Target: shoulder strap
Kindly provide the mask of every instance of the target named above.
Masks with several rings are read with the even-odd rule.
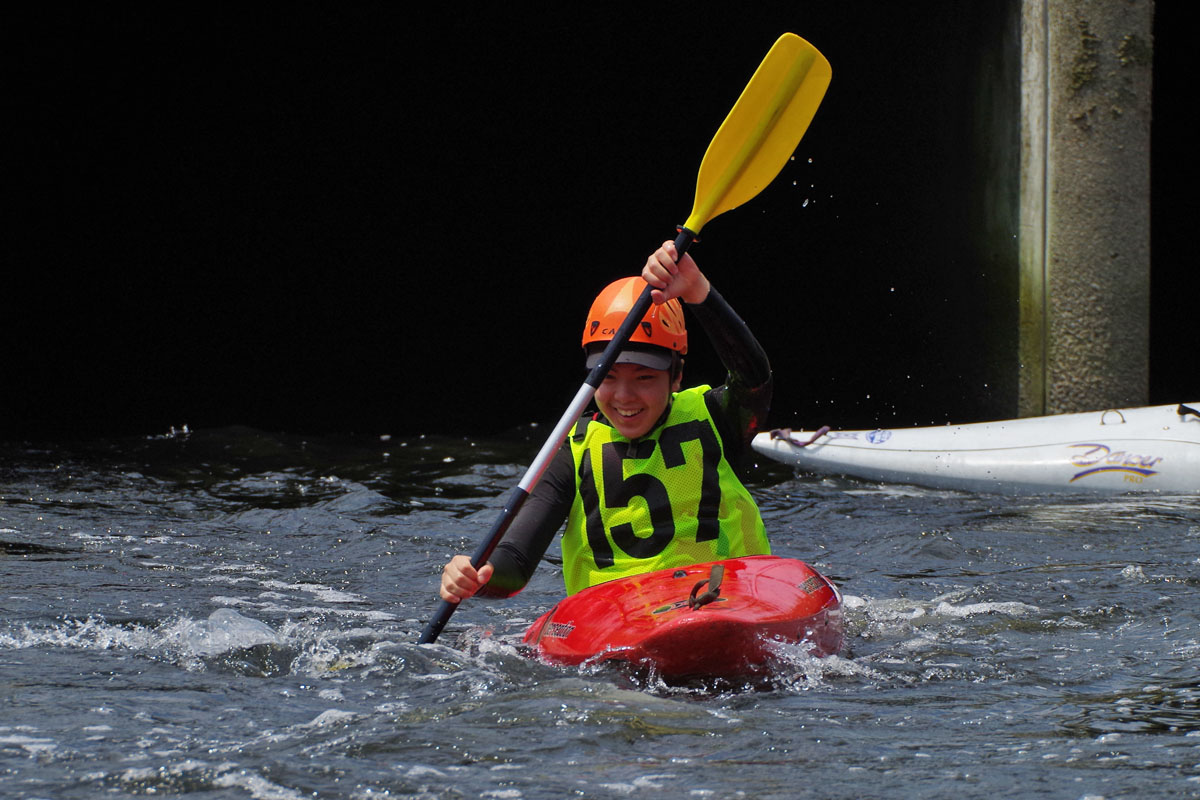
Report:
[[[577,422],[572,431],[570,438],[576,442],[581,442],[585,438],[588,425],[594,420],[594,415],[585,415]]]

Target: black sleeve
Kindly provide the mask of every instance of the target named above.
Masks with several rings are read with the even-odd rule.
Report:
[[[739,473],[750,450],[750,442],[765,422],[769,410],[773,387],[771,368],[765,351],[744,322],[713,286],[703,303],[688,306],[702,325],[727,371],[726,383],[710,391],[705,398],[723,440],[726,457]]]
[[[564,442],[510,526],[503,539],[490,558],[495,570],[491,579],[479,592],[480,596],[503,598],[513,596],[525,587],[567,516],[575,495],[574,465],[569,442]]]

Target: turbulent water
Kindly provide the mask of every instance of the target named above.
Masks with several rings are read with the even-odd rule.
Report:
[[[538,430],[485,441],[449,438],[307,438],[229,429],[47,447],[0,444],[0,798],[192,797],[197,798],[517,798],[1200,797],[1200,500],[1195,497],[1005,498],[757,472],[753,486],[778,554],[806,559],[839,583],[847,599],[847,646],[839,657],[817,660],[798,652],[781,654],[792,667],[770,684],[752,687],[643,685],[623,674],[551,667],[528,659],[517,646],[524,628],[563,593],[554,553],[522,595],[504,602],[469,602],[434,646],[413,644],[434,606],[436,576],[449,554],[473,548],[539,443]]]

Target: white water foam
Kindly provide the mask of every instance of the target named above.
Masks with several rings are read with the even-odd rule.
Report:
[[[327,709],[302,727],[319,728],[342,723],[356,718],[358,714],[338,709]]]
[[[606,783],[598,784],[603,788],[624,795],[631,795],[635,793],[648,790],[655,791],[666,789],[665,781],[676,779],[677,775],[670,773],[650,774],[638,777],[628,783]]]
[[[165,641],[190,655],[210,656],[263,644],[282,645],[282,639],[272,628],[264,623],[244,616],[228,607],[215,610],[205,621],[181,620],[167,629],[164,635]]]
[[[282,644],[282,638],[265,623],[246,617],[231,609],[222,608],[215,611],[205,621],[179,617],[156,627],[114,624],[93,616],[82,620],[70,620],[45,628],[35,628],[25,625],[12,632],[0,632],[0,649],[21,649],[46,646],[80,649],[150,651],[167,650],[187,656],[209,656],[262,644]]]
[[[1016,601],[1000,601],[975,603],[956,606],[946,602],[940,602],[933,608],[932,613],[941,616],[960,618],[986,614],[992,614],[1016,617],[1036,613],[1040,610],[1035,606]]]
[[[33,757],[57,750],[57,744],[53,739],[25,735],[16,733],[5,733],[12,728],[0,727],[0,749],[4,749],[6,746],[20,748]]]

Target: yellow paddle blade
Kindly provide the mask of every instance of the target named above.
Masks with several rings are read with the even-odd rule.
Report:
[[[815,114],[829,84],[832,72],[829,62],[814,46],[795,34],[786,33],[777,40],[761,63],[710,143],[699,170],[693,209],[684,227],[696,234],[708,220],[753,198],[774,179],[792,154]]]

